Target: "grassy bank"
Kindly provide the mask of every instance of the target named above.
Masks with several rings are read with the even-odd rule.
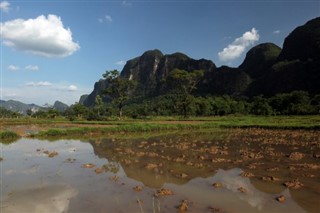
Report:
[[[162,118],[161,119],[145,120],[132,120],[100,122],[92,122],[82,121],[78,123],[80,127],[73,127],[61,129],[57,128],[42,131],[32,136],[35,137],[49,137],[87,135],[113,133],[120,133],[149,132],[178,130],[218,128],[257,128],[280,129],[320,129],[320,116],[306,116],[274,117],[240,116],[227,116],[223,117],[192,118],[181,120],[175,119],[177,120],[170,119],[166,120]]]
[[[128,119],[104,121],[91,121],[81,120],[72,122],[64,119],[39,120],[35,119],[12,119],[2,120],[1,122],[3,126],[11,127],[17,125],[38,125],[45,129],[41,131],[31,134],[31,137],[57,137],[90,136],[103,134],[147,132],[159,132],[195,129],[224,128],[256,128],[279,129],[307,129],[320,130],[320,116],[238,116],[234,115],[232,116],[200,117],[180,118],[182,117],[154,117],[142,120],[143,119]],[[2,137],[10,137],[5,135]]]
[[[16,133],[12,131],[1,131],[0,133],[0,137],[1,143],[5,144],[9,144],[15,141],[21,137]]]

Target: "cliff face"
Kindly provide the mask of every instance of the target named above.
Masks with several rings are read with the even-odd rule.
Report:
[[[225,66],[217,68],[213,62],[205,59],[195,60],[182,53],[177,53],[165,55],[160,50],[151,50],[144,53],[140,56],[128,61],[121,72],[121,76],[138,82],[132,94],[137,98],[145,98],[158,96],[167,92],[165,82],[168,75],[173,69],[182,69],[190,72],[194,70],[204,70],[204,75],[198,85],[198,89],[195,93],[202,96],[209,95],[244,95],[248,96],[261,95],[271,96],[277,93],[290,92],[294,90],[305,90],[312,94],[320,93],[320,17],[309,21],[304,25],[298,27],[290,33],[284,42],[283,49],[272,43],[264,43],[256,46],[249,50],[242,64],[237,68],[232,68]],[[96,95],[102,95],[107,86],[106,80],[101,80],[95,83],[94,90],[83,102],[85,106],[93,106]],[[108,100],[104,96],[104,102]]]
[[[171,71],[176,68],[181,69],[188,71],[198,70],[202,69],[206,73],[214,72],[216,70],[216,66],[212,61],[204,59],[196,60],[189,57],[184,54],[180,53],[176,53],[168,55],[163,55],[161,51],[157,50],[151,50],[147,51],[140,56],[135,58],[128,61],[121,72],[121,76],[136,81],[137,83],[136,87],[132,93],[134,96],[139,98],[152,97],[156,96],[165,92],[164,86],[163,82]],[[82,103],[86,106],[94,106],[95,97],[102,94],[103,90],[107,89],[107,85],[106,81],[101,79],[100,81],[95,83],[94,90]]]
[[[279,55],[281,51],[281,48],[276,45],[272,43],[264,43],[256,46],[250,49],[247,53],[243,63],[238,67],[247,73],[250,77],[255,79],[258,78],[263,77],[268,71],[271,66],[276,62]]]
[[[320,60],[320,17],[308,21],[305,25],[303,25],[298,27],[291,32],[288,37],[286,37],[283,45],[283,49],[279,56],[278,61],[282,61],[287,60],[287,61],[298,60],[302,61],[313,60]]]
[[[107,100],[103,95],[103,91],[107,88],[107,81],[102,79],[97,82],[96,82],[94,86],[94,90],[87,96],[85,100],[82,100],[84,105],[88,107],[90,107],[94,106],[95,100],[97,95],[99,95],[104,98],[103,99],[104,101],[108,101]]]
[[[320,48],[320,18],[316,18],[309,21],[304,25],[298,27],[289,34],[285,39],[283,47],[277,59],[268,70],[267,69],[264,77],[254,81],[248,90],[248,95],[254,95],[263,94],[269,96],[278,93],[290,92],[294,90],[302,90],[307,91],[312,94],[320,93]]]

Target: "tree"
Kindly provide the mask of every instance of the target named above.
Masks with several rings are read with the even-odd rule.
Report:
[[[269,104],[267,99],[266,99],[261,96],[255,96],[253,99],[251,109],[251,113],[257,115],[271,115],[273,112],[272,108]]]
[[[173,69],[168,76],[168,82],[171,87],[172,91],[176,96],[176,99],[178,106],[181,106],[181,111],[185,118],[186,117],[188,116],[189,109],[191,105],[194,101],[194,97],[191,94],[194,89],[196,89],[196,87],[200,80],[203,75],[204,71],[200,70],[195,70],[191,72],[186,72],[188,71],[177,69]]]
[[[108,84],[107,89],[104,91],[104,95],[105,94],[111,98],[113,103],[117,106],[119,118],[121,118],[123,114],[123,108],[126,104],[135,85],[135,81],[120,76],[120,72],[117,70],[113,70],[111,71],[106,71],[106,73],[102,76],[107,80]]]
[[[99,96],[101,95],[97,95],[95,99],[95,108],[97,109],[97,113],[98,119],[100,116],[100,112],[103,106],[103,102],[101,97]]]

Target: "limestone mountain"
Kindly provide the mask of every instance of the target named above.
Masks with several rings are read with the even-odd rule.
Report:
[[[250,49],[247,53],[243,63],[238,67],[247,73],[250,77],[255,79],[258,78],[263,77],[272,65],[276,62],[279,55],[281,51],[281,48],[276,45],[272,43],[262,43]]]
[[[13,100],[3,101],[5,100],[0,100],[0,107],[2,107],[6,109],[11,111],[18,112],[18,113],[26,115],[27,110],[31,110],[32,112],[36,112],[41,109],[44,108],[35,104],[26,104],[19,101]]]
[[[320,17],[319,17],[309,21],[304,25],[298,27],[291,32],[285,39],[283,47],[278,57],[272,66],[266,72],[264,76],[251,84],[248,90],[248,95],[255,95],[262,94],[270,96],[279,93],[290,92],[294,90],[302,90],[307,91],[312,94],[320,93],[320,48]]]
[[[69,106],[68,105],[63,103],[60,101],[55,101],[54,106],[53,104],[53,109],[55,109],[61,112],[63,112],[67,109],[68,109]]]
[[[237,68],[233,68],[225,66],[217,67],[211,60],[203,59],[196,60],[182,53],[164,54],[159,50],[150,50],[145,52],[140,56],[127,61],[121,73],[122,77],[133,80],[137,83],[131,94],[135,99],[140,100],[165,94],[169,91],[166,85],[166,79],[171,71],[175,69],[181,69],[190,72],[196,70],[203,70],[204,74],[193,94],[202,96],[211,95],[217,95],[248,96],[263,95],[270,96],[278,93],[289,92],[296,90],[303,90],[313,94],[320,94],[320,74],[319,70],[320,64],[320,18],[318,17],[293,30],[286,38],[282,49],[273,43],[265,43],[257,45],[249,50],[242,64]],[[97,95],[103,97],[105,101],[109,101],[104,97],[103,92],[108,86],[106,80],[102,79],[95,83],[93,92],[83,101],[84,106],[93,106]]]

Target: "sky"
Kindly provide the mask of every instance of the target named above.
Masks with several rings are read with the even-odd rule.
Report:
[[[114,0],[110,1],[102,0],[29,0],[5,1],[1,0],[0,6],[1,12],[1,28],[0,32],[1,40],[1,63],[0,100],[15,100],[30,104],[34,103],[39,105],[52,104],[57,100],[61,101],[69,105],[79,101],[81,95],[91,93],[95,82],[102,78],[102,74],[107,70],[117,69],[121,71],[126,61],[141,55],[147,50],[158,49],[165,54],[171,54],[177,52],[182,52],[195,59],[205,58],[213,61],[218,67],[224,65],[235,67],[239,66],[245,58],[246,52],[256,45],[267,42],[271,42],[281,47],[286,36],[298,26],[303,25],[309,20],[320,16],[320,0],[315,1],[301,0],[254,0],[239,1],[191,0],[150,0],[130,1]]]

